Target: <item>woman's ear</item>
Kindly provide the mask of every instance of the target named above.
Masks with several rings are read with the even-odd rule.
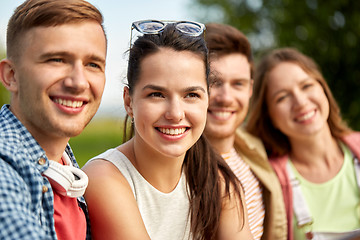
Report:
[[[3,85],[6,89],[12,93],[14,93],[18,91],[18,82],[16,81],[15,74],[14,66],[12,61],[7,59],[3,59],[5,60],[0,61],[0,80]]]
[[[123,98],[125,109],[128,115],[132,118],[133,118],[132,100],[132,99],[130,95],[130,92],[129,87],[125,86],[124,89],[123,94]]]

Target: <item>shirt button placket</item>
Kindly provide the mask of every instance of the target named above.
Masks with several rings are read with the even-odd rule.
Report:
[[[42,157],[40,159],[39,157],[38,164],[40,165],[44,165],[46,163],[46,159]],[[43,185],[42,188],[42,193],[44,193],[48,192],[49,189],[48,188],[46,185]]]

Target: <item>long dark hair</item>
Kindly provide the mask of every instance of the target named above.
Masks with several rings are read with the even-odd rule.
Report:
[[[190,210],[191,222],[191,231],[194,239],[215,239],[219,224],[223,198],[221,191],[222,182],[225,182],[225,192],[227,197],[230,197],[230,185],[236,196],[240,199],[240,186],[238,180],[226,163],[210,146],[208,142],[203,135],[187,152],[184,161],[183,167],[186,177],[189,189]],[[208,89],[209,87],[209,75],[208,52],[205,41],[202,36],[198,37],[189,36],[178,31],[172,23],[165,27],[164,31],[158,34],[144,35],[137,39],[130,50],[128,68],[128,84],[130,96],[132,94],[134,87],[137,83],[141,68],[141,61],[148,56],[157,52],[162,48],[170,48],[176,51],[189,51],[202,57],[206,68],[206,79]],[[129,131],[128,116],[125,121],[124,132]],[[130,128],[131,133],[130,138],[133,133],[133,125]],[[125,133],[124,140],[130,139]],[[244,205],[240,205],[243,211]],[[240,216],[244,219],[244,215]]]

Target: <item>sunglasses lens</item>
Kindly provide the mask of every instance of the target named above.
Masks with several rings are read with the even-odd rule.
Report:
[[[160,31],[164,26],[164,24],[160,22],[141,22],[138,26],[139,30],[144,33],[156,33]]]
[[[186,33],[192,35],[198,35],[202,33],[202,29],[201,26],[194,23],[180,22],[182,23],[178,23],[176,27],[177,27],[178,30],[184,33]]]

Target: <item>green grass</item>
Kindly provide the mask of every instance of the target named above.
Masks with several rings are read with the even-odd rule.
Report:
[[[90,123],[79,136],[70,139],[70,144],[80,167],[82,167],[88,160],[97,155],[105,151],[110,148],[116,147],[122,143],[122,133],[123,119],[114,119],[110,118],[108,119],[93,119]]]

